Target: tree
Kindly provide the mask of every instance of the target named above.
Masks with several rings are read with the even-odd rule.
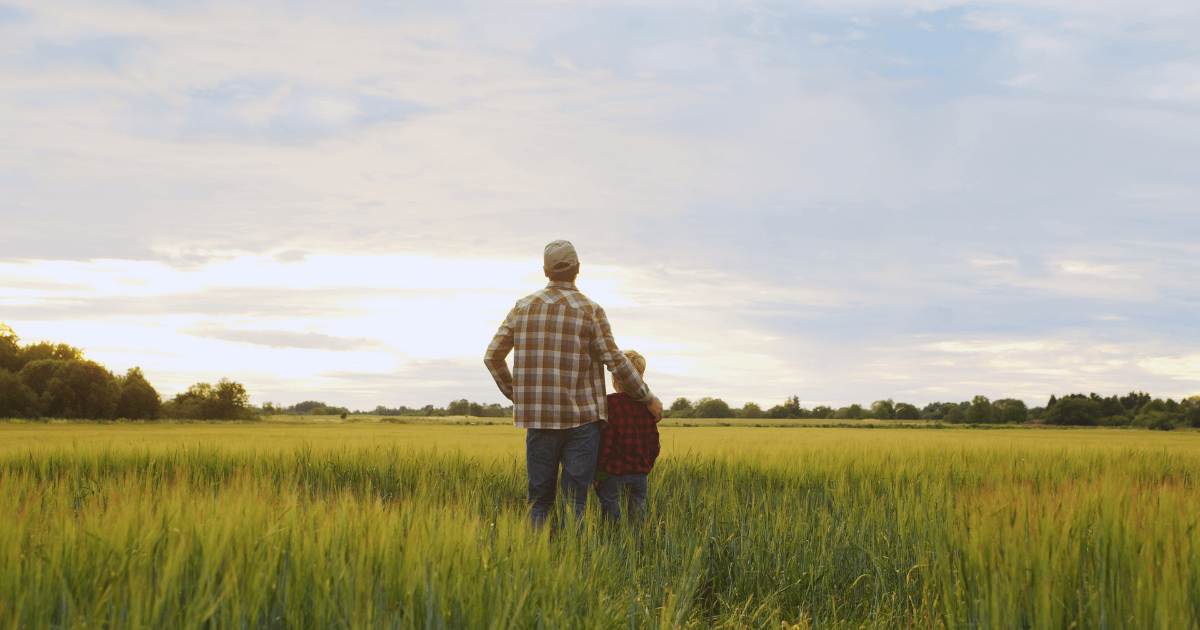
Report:
[[[1006,398],[994,402],[993,407],[995,411],[994,417],[997,422],[1008,424],[1024,424],[1028,419],[1028,410],[1024,402],[1018,399]]]
[[[108,419],[114,418],[121,390],[114,376],[100,364],[89,360],[63,360],[45,359],[27,362],[18,375],[22,382],[38,395],[38,415],[65,418]]]
[[[728,404],[718,398],[701,398],[697,403],[695,409],[695,417],[700,418],[732,418],[734,415]]]
[[[34,417],[38,415],[37,404],[38,400],[36,393],[20,380],[17,375],[6,369],[0,368],[0,418],[23,418]]]
[[[83,360],[83,353],[79,349],[64,343],[55,344],[48,342],[41,342],[34,344],[28,344],[22,347],[19,343],[19,338],[10,326],[0,322],[0,369],[7,369],[16,375],[27,363],[39,360],[60,360],[64,361]]]
[[[818,405],[813,408],[810,414],[810,417],[816,419],[828,419],[834,416],[835,412],[831,407],[824,405]]]
[[[922,414],[940,413],[942,409],[945,405],[951,403],[939,402],[931,402],[922,409]]]
[[[1184,409],[1184,423],[1193,427],[1200,427],[1200,396],[1192,396],[1181,400],[1181,405]]]
[[[752,419],[758,419],[763,417],[764,413],[760,406],[753,402],[746,402],[741,410],[740,417]]]
[[[864,411],[861,405],[853,404],[847,407],[840,408],[833,414],[833,418],[838,419],[859,419],[863,417]]]
[[[1101,407],[1099,402],[1082,397],[1074,397],[1068,396],[1057,400],[1056,404],[1047,408],[1042,420],[1044,424],[1079,426],[1088,426],[1095,425],[1101,416]]]
[[[1101,413],[1102,417],[1111,417],[1121,415],[1127,411],[1124,405],[1116,395],[1105,398],[1096,397],[1101,407]]]
[[[914,405],[907,403],[897,403],[895,406],[895,413],[894,417],[899,420],[915,420],[920,418],[921,412]]]
[[[966,412],[967,414],[967,422],[971,424],[991,424],[993,415],[993,408],[989,398],[979,395],[974,397]]]
[[[249,396],[242,384],[222,378],[214,389],[216,411],[218,419],[239,419],[248,416]]]
[[[884,420],[895,419],[895,406],[892,399],[874,401],[871,406],[871,416],[877,419]]]
[[[673,402],[670,408],[671,411],[693,410],[693,404],[686,398],[680,397]]]
[[[162,407],[162,415],[173,418],[203,420],[224,420],[251,419],[256,418],[249,406],[249,396],[242,384],[222,378],[215,387],[208,383],[195,383],[187,391],[176,395],[174,399]],[[311,407],[310,412],[319,407]]]
[[[780,405],[776,405],[766,412],[765,416],[775,419],[795,419],[809,417],[809,413],[800,406],[800,401],[798,397],[794,395],[787,398],[784,404]]]
[[[942,406],[941,410],[942,418],[947,422],[953,424],[960,424],[966,421],[966,415],[963,411],[961,405],[951,403]]]
[[[691,401],[683,397],[679,397],[671,404],[669,417],[676,418],[689,418],[694,417],[695,410]]]
[[[452,416],[465,416],[469,415],[470,407],[470,402],[465,398],[450,402],[446,408],[446,414]]]
[[[120,394],[118,400],[116,415],[121,418],[147,420],[152,420],[156,418],[161,407],[161,399],[158,393],[145,378],[139,366],[128,369],[126,376],[120,380]]]
[[[941,420],[946,419],[946,415],[950,407],[960,407],[959,403],[941,402],[931,402],[922,409],[922,417],[928,420]]]
[[[1137,392],[1131,391],[1126,395],[1118,399],[1126,411],[1136,411],[1145,404],[1151,401],[1151,396],[1144,392],[1139,391]]]
[[[83,360],[83,353],[79,349],[64,343],[55,344],[48,342],[41,342],[36,344],[29,344],[20,349],[20,359],[22,364],[37,360]]]
[[[292,412],[302,415],[308,415],[314,408],[321,407],[326,407],[325,402],[311,401],[305,401],[292,406],[289,410]]]
[[[7,370],[14,374],[20,370],[22,366],[19,355],[20,351],[19,338],[15,333],[12,328],[0,321],[0,369]]]

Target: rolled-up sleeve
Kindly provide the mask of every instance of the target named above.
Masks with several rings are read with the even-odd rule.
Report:
[[[630,361],[619,349],[612,334],[610,325],[603,309],[598,307],[595,311],[592,321],[593,332],[592,339],[592,351],[608,368],[616,377],[627,395],[645,404],[652,402],[654,398],[652,393]]]

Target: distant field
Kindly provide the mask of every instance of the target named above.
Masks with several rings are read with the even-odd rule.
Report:
[[[0,456],[49,448],[94,449],[175,449],[199,446],[263,452],[300,448],[345,450],[371,447],[428,448],[477,455],[490,453],[523,456],[525,431],[512,426],[511,419],[486,419],[462,417],[414,418],[412,423],[395,424],[368,417],[365,421],[343,422],[337,417],[279,416],[261,423],[211,422],[102,424],[98,423],[0,424]],[[806,425],[747,427],[720,427],[725,420],[688,420],[692,426],[678,426],[665,419],[660,429],[664,457],[682,453],[714,454],[752,450],[792,454],[854,446],[866,449],[900,450],[976,446],[1024,446],[1038,448],[1090,447],[1107,450],[1152,449],[1200,453],[1200,431],[1166,432],[1099,428],[987,430],[956,428],[914,430],[879,428],[860,430],[840,428],[813,428]]]
[[[607,527],[592,517],[555,535],[531,533],[525,521],[523,432],[507,424],[419,424],[311,422],[214,424],[0,424],[0,588],[0,627],[259,628],[670,628],[914,628],[1196,628],[1200,622],[1200,434],[1145,431],[662,427],[664,455],[652,476],[650,518],[640,531]]]

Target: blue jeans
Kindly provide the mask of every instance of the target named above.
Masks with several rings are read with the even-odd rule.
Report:
[[[565,501],[573,504],[576,518],[581,520],[586,510],[588,489],[594,476],[598,453],[600,432],[598,422],[583,425],[567,429],[528,429],[526,455],[529,480],[528,495],[532,507],[531,518],[535,528],[541,525],[555,505],[556,486],[561,486]],[[562,471],[561,484],[558,483],[560,463]]]
[[[621,494],[628,495],[628,507],[635,522],[639,522],[644,519],[647,490],[647,475],[638,473],[622,475],[610,475],[598,484],[596,488],[602,514],[606,519],[616,522],[621,520]]]

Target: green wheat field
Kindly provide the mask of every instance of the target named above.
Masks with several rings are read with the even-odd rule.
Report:
[[[358,424],[0,424],[0,628],[451,628],[610,629],[645,628],[898,628],[1192,629],[1200,627],[1199,434],[1112,430],[950,430],[736,427],[663,427],[663,456],[651,476],[649,515],[641,528],[605,526],[595,508],[580,525],[568,518],[537,533],[527,525],[522,431],[506,425]]]

